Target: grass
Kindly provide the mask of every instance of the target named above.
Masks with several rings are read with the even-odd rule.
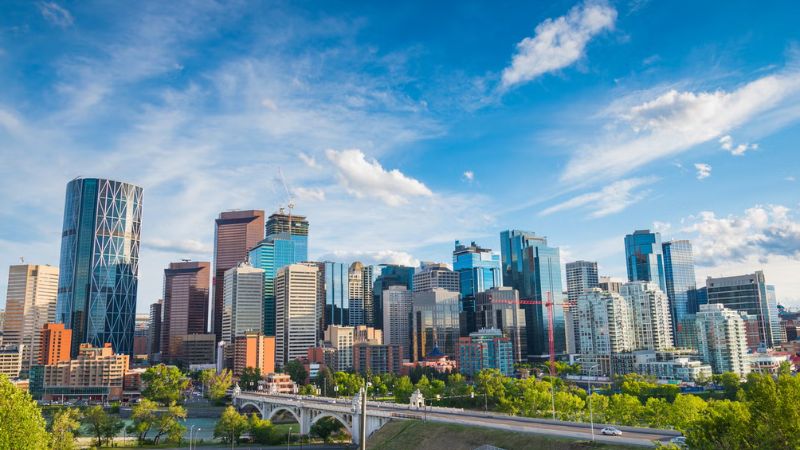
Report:
[[[586,449],[593,448],[608,450],[631,449],[635,447],[620,445],[594,444],[563,438],[469,426],[415,421],[392,421],[384,426],[369,439],[368,448],[374,450],[435,450],[439,449],[456,450],[472,450],[479,446],[488,444],[508,450],[527,449],[558,450]]]

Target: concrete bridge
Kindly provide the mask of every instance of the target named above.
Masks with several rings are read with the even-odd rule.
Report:
[[[367,433],[368,437],[391,420],[420,420],[491,428],[510,431],[556,436],[584,440],[595,440],[601,442],[654,447],[656,442],[666,443],[673,437],[681,435],[677,431],[635,427],[615,426],[624,432],[622,436],[603,436],[598,431],[607,424],[595,424],[511,416],[505,414],[426,406],[420,395],[413,404],[401,404],[367,401]],[[334,399],[323,397],[234,391],[233,404],[242,412],[256,412],[266,419],[272,419],[278,412],[286,411],[300,424],[300,434],[308,434],[313,424],[326,416],[340,421],[351,435],[354,444],[359,444],[361,408],[359,397]]]

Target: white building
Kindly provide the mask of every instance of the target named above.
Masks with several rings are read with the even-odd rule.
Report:
[[[714,373],[733,372],[744,378],[750,371],[750,362],[747,352],[746,330],[744,321],[737,311],[725,308],[722,304],[701,305],[695,321],[697,333],[698,348],[701,359],[706,363],[710,364]]]
[[[631,322],[634,332],[634,347],[638,350],[653,350],[658,351],[673,348],[674,344],[672,332],[672,328],[668,297],[655,283],[640,281],[624,283],[621,289],[621,294],[627,301],[631,316]]]
[[[460,292],[459,279],[459,273],[452,270],[445,264],[441,263],[437,263],[423,262],[420,267],[413,276],[413,292],[426,292],[436,288],[444,289],[453,292]]]
[[[39,359],[41,329],[47,323],[55,322],[59,272],[58,267],[43,265],[21,264],[10,266],[7,289],[5,318],[3,326],[3,344],[18,346],[23,349],[21,360],[22,370],[26,371],[33,365],[37,364]]]
[[[317,327],[319,310],[317,301],[318,291],[318,269],[316,264],[291,264],[280,269],[275,278],[276,322],[276,366],[281,367],[291,360],[306,357],[308,348],[317,346]]]
[[[240,263],[236,266],[224,272],[224,283],[222,329],[222,340],[232,346],[237,336],[242,336],[249,331],[261,332],[263,328],[263,276],[264,270],[253,267],[247,263]]]
[[[353,369],[353,359],[354,331],[354,327],[344,326],[340,326],[330,325],[325,331],[324,335],[325,341],[329,343],[337,352],[337,366],[334,371],[347,371]]]
[[[631,311],[628,302],[619,294],[603,291],[598,288],[594,288],[578,296],[576,305],[577,329],[581,354],[594,355],[607,355],[634,350],[635,345]]]
[[[407,290],[406,286],[390,286],[382,293],[383,303],[382,307],[383,315],[383,343],[386,345],[399,345],[405,358],[410,357],[410,340],[409,336],[410,328],[410,324],[409,317],[412,311],[412,292]]]

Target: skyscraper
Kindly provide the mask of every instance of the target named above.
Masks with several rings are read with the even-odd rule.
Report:
[[[321,285],[323,290],[320,297],[320,301],[322,302],[323,326],[320,333],[330,325],[348,326],[350,317],[349,295],[349,266],[343,263],[329,262],[320,262],[318,264],[321,275]]]
[[[245,211],[223,211],[215,221],[214,277],[212,282],[213,288],[212,331],[216,336],[217,341],[222,340],[222,325],[224,290],[224,275],[227,270],[234,267],[239,263],[248,260],[248,251],[264,238],[264,210],[247,210]]]
[[[462,298],[462,327],[461,334],[465,337],[471,333],[478,330],[475,300],[477,294],[496,287],[502,286],[502,274],[499,255],[495,254],[489,249],[479,247],[474,241],[468,246],[463,245],[459,241],[455,241],[455,248],[453,252],[453,268],[459,278],[459,288]]]
[[[633,233],[625,236],[625,247],[628,281],[647,281],[655,283],[662,291],[666,293],[666,288],[661,238],[660,233],[647,230],[637,230]]]
[[[413,292],[420,292],[429,291],[436,288],[444,289],[453,292],[459,292],[459,274],[450,269],[446,264],[440,263],[422,262],[420,268],[413,274]]]
[[[572,303],[576,302],[579,295],[587,292],[594,288],[598,287],[599,282],[598,273],[597,262],[579,260],[572,262],[566,264],[566,271],[568,300]]]
[[[295,243],[293,250],[294,254],[293,261],[304,261],[308,260],[308,247],[309,223],[305,216],[285,214],[282,208],[280,211],[269,216],[266,226],[266,237],[276,237],[280,236],[287,237]]]
[[[183,337],[190,334],[205,334],[207,329],[211,266],[210,262],[184,262],[172,262],[164,272],[163,315],[164,321],[161,327],[162,358],[168,360],[180,357],[180,347]]]
[[[632,320],[632,313],[628,301],[617,293],[602,291],[596,287],[579,295],[576,304],[576,320],[578,324],[579,336],[579,348],[581,354],[596,356],[600,355],[607,356],[618,353],[631,351],[635,349],[634,330]]]
[[[499,286],[478,293],[476,297],[476,325],[478,329],[485,328],[493,328],[501,330],[509,339],[512,345],[513,357],[515,362],[523,362],[527,360],[527,338],[525,316],[525,311],[520,307],[518,290],[509,287]]]
[[[233,345],[235,339],[249,331],[260,332],[263,327],[263,270],[253,267],[247,263],[243,262],[225,272],[224,277],[222,332],[222,340],[228,345]]]
[[[277,273],[275,280],[276,306],[276,366],[282,367],[289,361],[306,356],[308,348],[317,346],[318,308],[318,266],[314,264],[291,264],[280,269]]]
[[[148,329],[149,337],[149,360],[152,361],[158,358],[154,357],[161,352],[161,335],[162,323],[163,299],[160,299],[150,305],[149,316],[149,325]]]
[[[726,308],[719,302],[706,305],[701,305],[696,315],[696,329],[699,354],[702,360],[711,365],[714,373],[733,372],[743,378],[749,373],[750,369],[749,359],[747,355],[747,349],[745,324],[740,313],[731,309]]]
[[[138,280],[140,236],[142,208],[142,188],[131,184],[100,178],[76,178],[67,184],[61,251],[56,320],[72,330],[72,356],[77,357],[80,344],[89,343],[98,348],[110,343],[115,353],[132,355]]]
[[[413,283],[414,268],[400,265],[380,265],[380,273],[375,279],[373,286],[373,292],[374,322],[373,327],[384,329],[383,320],[385,316],[383,310],[383,293],[391,286],[405,286],[408,291],[412,291]],[[403,348],[404,355],[407,355],[408,349]]]
[[[672,332],[671,317],[669,313],[669,303],[666,294],[659,289],[658,285],[652,282],[637,281],[627,283],[622,286],[621,295],[627,301],[631,316],[631,322],[634,333],[634,345],[636,350],[648,350],[659,351],[669,349],[674,347]]]
[[[413,293],[412,308],[412,338],[413,360],[418,361],[425,359],[436,348],[452,359],[457,359],[457,346],[460,335],[460,293],[440,288],[432,288],[434,289]]]
[[[47,323],[42,328],[40,332],[40,340],[41,344],[37,362],[37,364],[44,365],[51,365],[70,360],[71,342],[72,331],[64,327],[64,324]]]
[[[663,251],[666,291],[670,304],[670,310],[673,327],[673,333],[678,347],[686,347],[690,344],[685,337],[683,326],[686,316],[697,312],[696,289],[696,282],[693,258],[692,246],[689,240],[675,240],[662,243]],[[687,331],[693,334],[693,329]]]
[[[373,295],[373,267],[364,265],[360,262],[356,261],[350,265],[348,278],[349,310],[349,324],[355,326],[372,324],[374,320]]]
[[[3,343],[22,347],[22,371],[26,371],[33,365],[37,364],[41,349],[40,344],[40,331],[45,324],[55,321],[59,271],[57,267],[42,265],[21,264],[10,266],[6,300],[6,313],[3,328]]]
[[[552,305],[554,349],[557,354],[563,354],[566,350],[566,333],[564,320],[563,299],[559,248],[548,246],[547,239],[532,232],[516,230],[502,231],[500,237],[504,285],[517,289],[522,299],[541,302],[537,304],[526,303],[522,306],[526,313],[527,346],[529,357],[544,358],[549,354],[549,332],[548,303]]]
[[[383,317],[382,321],[383,325],[383,343],[386,345],[397,345],[401,347],[402,357],[408,358],[412,355],[411,350],[410,327],[410,317],[412,310],[412,293],[406,286],[396,285],[386,287],[382,294],[383,304],[382,309]]]
[[[777,307],[774,301],[769,300],[764,274],[761,270],[754,273],[736,276],[716,278],[708,277],[706,281],[708,304],[721,304],[730,309],[742,311],[757,317],[761,334],[761,341],[762,345],[769,348],[781,342],[781,337]]]

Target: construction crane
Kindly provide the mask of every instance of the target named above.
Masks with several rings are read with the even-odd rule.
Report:
[[[490,299],[491,302],[496,303],[527,305],[545,305],[547,309],[548,321],[548,333],[549,355],[549,370],[551,378],[556,376],[555,359],[554,330],[553,308],[554,304],[552,300],[551,293],[547,291],[547,301],[531,299],[510,300]]]
[[[288,215],[288,234],[291,239],[292,233],[292,212],[295,205],[294,200],[289,189],[284,176],[281,168],[279,166],[278,171],[279,178],[286,194],[287,207],[289,212]]]

